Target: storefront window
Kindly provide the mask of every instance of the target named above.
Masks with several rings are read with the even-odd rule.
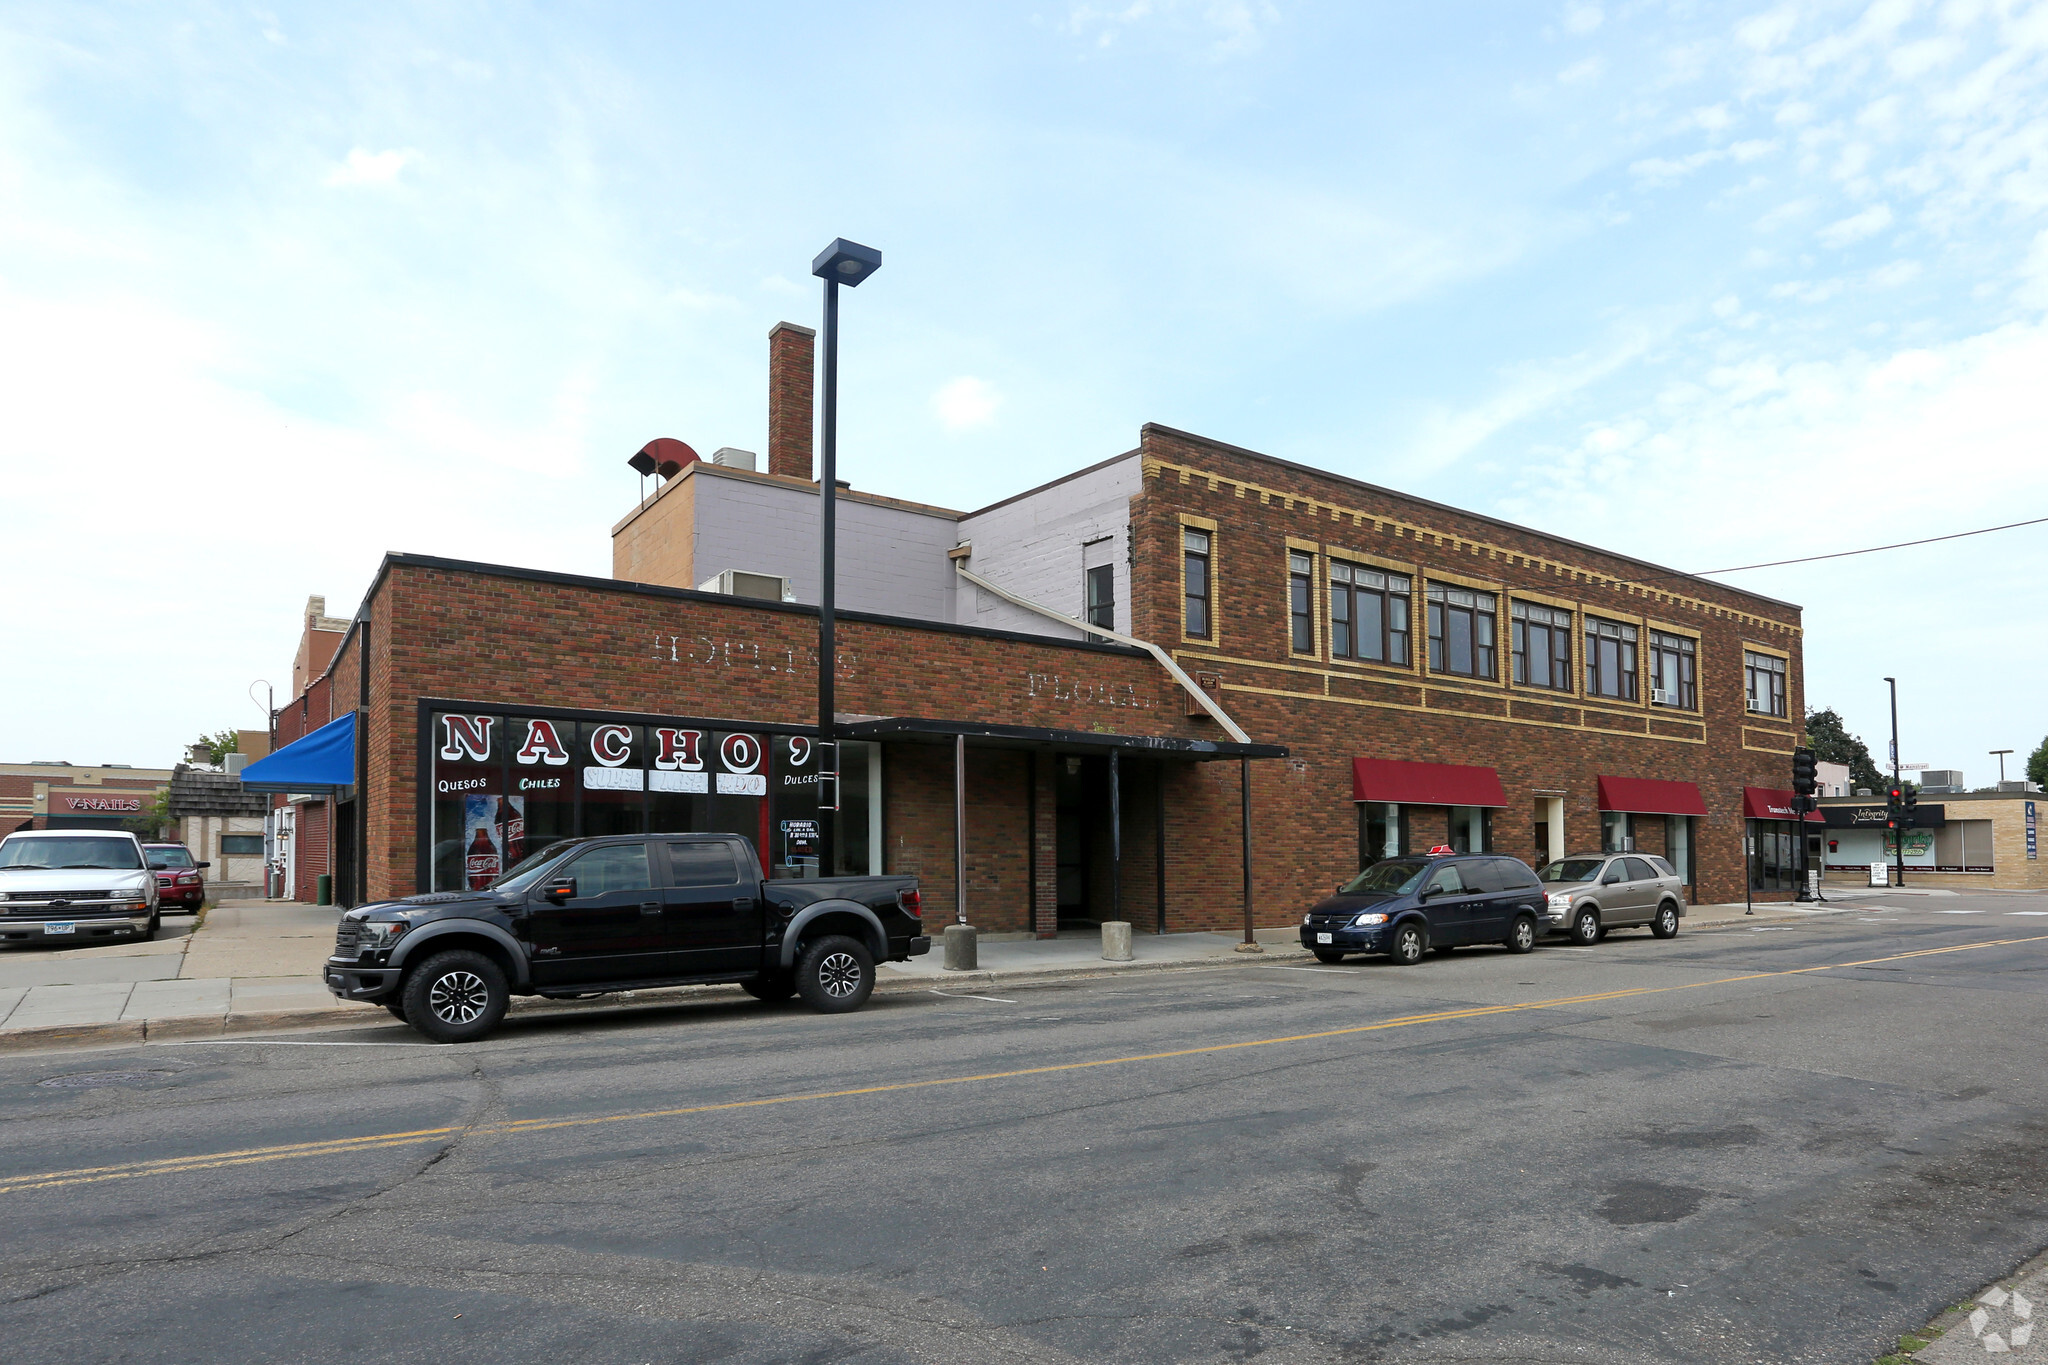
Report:
[[[1629,813],[1604,810],[1601,814],[1602,828],[1602,838],[1601,851],[1606,853],[1632,851],[1633,845]]]
[[[645,778],[646,730],[642,727],[616,722],[579,722],[575,769],[581,786],[581,831],[585,836],[646,833]]]
[[[1384,859],[1399,856],[1407,851],[1406,828],[1401,807],[1396,803],[1360,802],[1359,807],[1360,833],[1359,865],[1362,869]]]
[[[612,834],[690,832],[740,833],[761,850],[766,876],[819,876],[817,786],[810,739],[592,716],[576,719],[441,713],[432,717],[432,799],[425,804],[431,890],[456,890],[482,886],[527,855],[561,838]],[[879,868],[880,746],[851,742],[840,746],[841,810],[825,813],[837,834],[836,874],[857,876]]]
[[[1490,850],[1490,810],[1482,807],[1451,807],[1450,812],[1450,844],[1458,853],[1482,853]]]
[[[1692,830],[1693,816],[1665,816],[1666,856],[1677,872],[1681,882],[1687,886],[1695,885]]]
[[[1749,864],[1751,889],[1758,891],[1795,891],[1799,885],[1795,843],[1799,830],[1793,822],[1749,819],[1746,823],[1750,849]]]

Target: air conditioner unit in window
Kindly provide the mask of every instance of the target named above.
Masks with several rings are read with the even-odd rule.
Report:
[[[1656,704],[1666,706],[1675,706],[1679,704],[1678,693],[1674,690],[1658,689],[1652,688],[1652,701]]]
[[[698,590],[759,600],[791,602],[796,600],[786,577],[736,570],[728,570],[698,584]]]

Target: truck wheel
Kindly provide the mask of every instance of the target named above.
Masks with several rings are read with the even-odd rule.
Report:
[[[1326,964],[1333,964],[1340,963],[1345,956],[1343,952],[1327,948],[1317,948],[1312,951],[1315,958],[1319,962]]]
[[[779,976],[761,976],[739,983],[745,992],[756,999],[768,1003],[779,1003],[787,1000],[796,993],[797,985],[791,978]]]
[[[161,911],[153,911],[143,936],[146,939],[154,939],[161,927]]]
[[[1677,936],[1679,929],[1679,918],[1676,907],[1667,901],[1660,907],[1651,927],[1653,935],[1660,939],[1669,939]]]
[[[875,981],[875,967],[869,950],[850,936],[830,935],[808,944],[799,955],[795,975],[795,985],[805,1002],[818,1011],[830,1013],[847,1012],[857,1009],[870,997]]]
[[[432,956],[408,976],[401,995],[406,1022],[432,1041],[444,1043],[465,1042],[483,1037],[501,1021],[509,1005],[509,993],[503,971],[492,959],[473,951],[456,950]]]
[[[402,1000],[394,1000],[384,1003],[383,1007],[399,1021],[409,1023]]]
[[[1576,915],[1573,921],[1571,931],[1571,941],[1577,946],[1591,946],[1604,936],[1599,914],[1591,908],[1582,908]]]
[[[1422,960],[1427,946],[1427,937],[1421,926],[1413,922],[1397,925],[1389,954],[1397,965],[1416,965]]]

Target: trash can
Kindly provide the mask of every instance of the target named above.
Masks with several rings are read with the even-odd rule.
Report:
[[[316,875],[316,906],[329,906],[333,905],[332,892],[332,874],[322,874]]]

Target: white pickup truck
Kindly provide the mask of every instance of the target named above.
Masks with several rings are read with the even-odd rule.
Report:
[[[81,946],[98,941],[153,936],[160,924],[157,881],[140,841],[134,834],[116,830],[75,829],[18,831],[0,841],[0,943],[41,942]]]

